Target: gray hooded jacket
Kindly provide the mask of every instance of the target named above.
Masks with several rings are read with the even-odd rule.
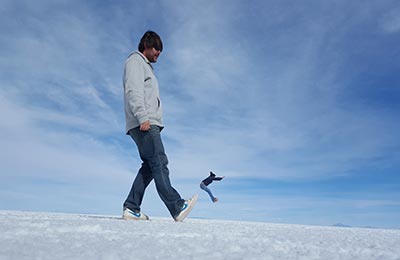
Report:
[[[149,120],[151,125],[156,125],[162,127],[162,108],[159,93],[159,86],[152,67],[150,63],[144,55],[139,52],[132,52],[129,56],[125,63],[125,67],[123,79],[126,126],[126,133],[131,129],[139,126]]]

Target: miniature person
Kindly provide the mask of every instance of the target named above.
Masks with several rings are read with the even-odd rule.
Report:
[[[218,198],[214,197],[214,196],[211,191],[208,187],[213,181],[218,181],[222,180],[225,176],[220,177],[216,177],[216,175],[211,171],[210,170],[210,175],[200,183],[200,188],[205,191],[207,192],[210,197],[212,201],[212,202],[216,203],[218,200]]]

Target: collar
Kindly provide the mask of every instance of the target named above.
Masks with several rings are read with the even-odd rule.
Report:
[[[149,60],[139,51],[136,51],[136,53],[140,55],[151,68],[153,71],[153,67]]]
[[[146,62],[147,63],[151,63],[149,61],[141,52],[137,51],[135,52],[138,53]]]

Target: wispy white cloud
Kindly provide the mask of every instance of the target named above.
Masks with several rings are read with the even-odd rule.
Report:
[[[105,202],[116,199],[110,194],[109,185],[116,187],[129,183],[124,189],[128,189],[137,160],[133,155],[133,149],[127,149],[118,141],[124,137],[121,99],[122,101],[121,78],[123,63],[126,53],[121,52],[122,43],[108,44],[112,42],[113,33],[98,29],[102,23],[84,4],[76,5],[66,2],[32,4],[21,5],[20,1],[11,3],[1,19],[1,61],[0,66],[2,73],[0,95],[1,118],[0,127],[1,164],[0,175],[3,184],[9,183],[2,194],[2,207],[13,207],[12,202],[24,197],[24,193],[33,193],[40,197],[39,190],[54,192],[53,197],[46,200],[54,202],[46,205],[56,205],[57,195],[62,194],[64,205],[75,204],[76,197],[73,193],[77,187],[81,187],[79,193],[83,196],[98,196]],[[52,188],[53,183],[65,183],[59,190]],[[94,183],[102,190],[109,191],[99,195],[99,191],[93,188]],[[119,196],[119,201],[111,202],[119,207],[123,198]],[[116,56],[109,60],[110,52]],[[15,188],[17,184],[25,190]],[[36,202],[31,208],[42,203]],[[75,12],[65,12],[70,8]]]
[[[181,22],[178,26],[172,20],[173,29],[167,39],[173,50],[165,54],[169,68],[166,73],[174,72],[176,80],[163,87],[172,91],[166,102],[166,115],[171,131],[166,130],[167,135],[181,146],[173,153],[181,173],[187,175],[186,170],[197,163],[203,166],[192,171],[194,176],[210,167],[220,168],[230,172],[236,169],[235,174],[282,178],[321,178],[350,174],[367,160],[384,155],[392,146],[399,124],[393,123],[394,117],[384,111],[356,105],[360,101],[355,96],[350,104],[343,99],[352,80],[360,71],[355,70],[344,73],[343,67],[352,66],[346,62],[349,51],[346,47],[347,38],[353,27],[370,18],[371,6],[363,7],[358,13],[354,13],[356,6],[348,6],[349,10],[336,16],[345,3],[334,6],[320,4],[314,9],[285,7],[285,13],[278,12],[280,7],[260,7],[261,11],[269,9],[270,17],[259,19],[266,23],[253,38],[247,39],[240,36],[248,34],[236,27],[239,6],[226,8],[222,3],[214,3],[207,9],[188,3],[168,10]],[[286,24],[293,13],[296,23]],[[161,78],[168,78],[162,73],[163,66],[160,70]],[[382,129],[382,119],[386,127]],[[345,21],[347,28],[342,26]]]
[[[76,181],[90,177],[106,177],[112,172],[126,173],[126,164],[117,156],[125,153],[116,147],[104,144],[101,139],[86,132],[68,130],[68,128],[81,129],[95,129],[87,119],[55,113],[51,111],[31,109],[17,106],[8,100],[1,98],[1,117],[4,119],[1,124],[1,144],[4,149],[1,150],[2,158],[2,176],[41,176],[41,178],[60,179],[70,179]],[[41,124],[41,120],[50,122],[46,125]],[[57,123],[61,126],[57,129],[52,126]]]

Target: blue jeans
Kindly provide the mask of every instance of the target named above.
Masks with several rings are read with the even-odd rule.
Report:
[[[173,218],[177,217],[181,211],[184,201],[179,194],[171,185],[169,177],[169,171],[167,167],[168,161],[160,135],[162,128],[154,125],[151,125],[150,131],[140,131],[139,127],[132,129],[128,132],[136,144],[137,145],[142,164],[133,183],[131,190],[123,206],[139,213],[144,194],[146,189],[152,180],[154,179],[158,194]]]
[[[215,198],[212,193],[210,189],[202,182],[200,184],[200,188],[208,193],[212,201],[216,200],[215,199]]]

